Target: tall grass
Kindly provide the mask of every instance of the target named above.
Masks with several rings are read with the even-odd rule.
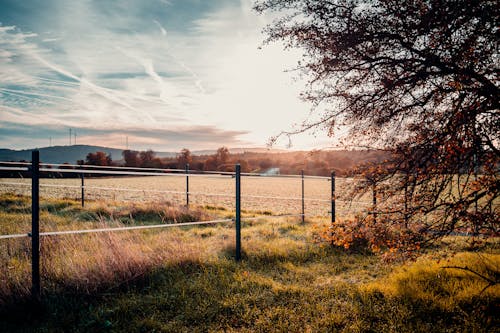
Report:
[[[42,237],[40,250],[41,262],[41,277],[45,290],[59,291],[65,289],[77,292],[90,293],[115,287],[134,280],[146,274],[156,267],[170,263],[189,261],[196,262],[206,259],[210,253],[216,253],[218,249],[227,247],[230,243],[229,230],[218,232],[219,236],[208,240],[193,241],[191,233],[195,235],[201,234],[214,235],[213,229],[226,229],[223,227],[202,227],[192,233],[189,228],[174,228],[168,232],[161,232],[153,230],[60,235]],[[178,223],[208,219],[212,216],[201,210],[188,210],[169,206],[148,204],[117,206],[94,203],[84,210],[79,207],[76,201],[62,199],[51,199],[43,202],[41,206],[41,231],[71,230],[146,224],[169,223]],[[4,239],[0,243],[0,306],[27,298],[30,292],[31,266],[31,248],[30,239]],[[30,231],[30,215],[29,200],[24,197],[10,194],[1,196],[0,234],[23,233]]]
[[[445,266],[468,267],[482,275],[494,278],[500,264],[500,250],[496,239],[480,250],[470,251],[467,244],[449,237],[446,247],[431,248],[415,262],[387,263],[372,255],[345,252],[328,246],[314,243],[313,223],[328,223],[320,219],[303,224],[295,218],[263,219],[243,222],[243,259],[239,264],[233,260],[234,231],[232,223],[226,225],[172,228],[163,231],[156,230],[42,237],[41,247],[43,298],[42,312],[36,317],[22,305],[29,295],[30,267],[30,239],[0,241],[0,331],[97,332],[276,332],[465,332],[494,332],[500,324],[497,314],[500,302],[499,285],[485,289],[485,280],[470,272]],[[178,221],[185,219],[206,219],[230,216],[230,211],[206,208],[191,210],[164,205],[124,205],[117,203],[93,203],[84,209],[71,200],[46,200],[43,207],[42,222],[44,228],[57,230]],[[29,225],[29,201],[22,197],[0,197],[0,229],[3,234],[7,229],[24,232]],[[448,250],[453,245],[453,254]]]

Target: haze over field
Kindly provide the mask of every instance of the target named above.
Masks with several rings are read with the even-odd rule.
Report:
[[[259,15],[253,11],[251,1],[245,0],[201,1],[197,0],[177,1],[158,0],[154,1],[124,0],[111,2],[50,0],[41,2],[31,1],[0,0],[0,141],[3,148],[19,149],[69,144],[69,127],[77,134],[76,143],[126,148],[127,140],[131,149],[153,149],[159,151],[177,151],[184,146],[194,150],[215,149],[223,145],[233,147],[263,147],[270,137],[306,118],[310,107],[297,98],[304,83],[292,81],[298,75],[284,71],[294,67],[301,53],[297,51],[283,51],[281,45],[273,45],[260,49],[263,38],[261,29],[272,21],[272,14]],[[311,136],[307,134],[294,138],[294,148],[301,149],[319,148],[331,145],[326,135]],[[281,141],[278,146],[288,143]]]

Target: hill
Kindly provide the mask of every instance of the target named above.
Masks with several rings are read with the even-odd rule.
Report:
[[[122,153],[123,149],[119,149],[107,147],[88,145],[74,145],[70,146],[56,146],[39,148],[41,161],[48,163],[76,163],[77,160],[85,160],[86,155],[97,151],[101,151],[111,155],[113,160],[118,160],[122,159]],[[0,149],[0,161],[15,161],[26,160],[30,162],[32,149],[20,150]],[[162,157],[170,157],[175,156],[175,153],[169,152],[162,153],[157,153],[157,156]]]
[[[101,151],[111,155],[111,158],[115,161],[122,159],[122,153],[123,149],[90,145],[73,145],[69,146],[57,146],[29,149],[22,150],[0,149],[0,161],[20,161],[22,160],[31,161],[31,153],[34,149],[38,149],[40,152],[40,158],[42,162],[49,163],[66,163],[74,164],[78,160],[84,160],[89,153],[94,153],[98,151]],[[274,149],[270,150],[265,148],[231,148],[230,152],[238,154],[246,152],[263,153],[269,152],[276,153],[281,151]],[[157,157],[164,158],[175,157],[178,152],[155,152]],[[215,149],[211,150],[204,150],[192,151],[192,155],[211,155],[216,153]]]

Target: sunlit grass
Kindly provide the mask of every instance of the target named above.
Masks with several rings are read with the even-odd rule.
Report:
[[[466,266],[492,279],[500,264],[500,253],[497,240],[491,240],[470,252],[470,244],[459,238],[450,238],[423,253],[417,261],[404,263],[385,263],[378,256],[347,252],[314,242],[314,225],[329,223],[321,218],[308,219],[304,225],[299,218],[262,218],[242,222],[243,259],[239,264],[234,261],[234,223],[138,231],[42,237],[41,249],[43,297],[42,312],[35,316],[27,306],[30,284],[30,240],[26,238],[0,241],[0,331],[29,331],[116,332],[182,332],[239,331],[328,332],[332,331],[365,332],[493,331],[500,323],[496,313],[500,299],[498,286],[487,288],[483,279],[469,272],[443,266]],[[228,209],[199,208],[188,210],[170,205],[126,204],[115,202],[90,202],[83,210],[77,201],[62,199],[43,199],[41,221],[43,230],[62,230],[182,221],[188,216],[192,220],[230,217],[233,213]],[[0,226],[2,234],[30,231],[30,198],[4,194],[0,199]],[[242,216],[249,217],[263,213],[248,211]]]
[[[181,205],[185,203],[185,196],[186,186],[184,177],[170,176],[150,176],[146,177],[105,177],[85,178],[85,199],[105,202],[114,201],[125,201],[132,203],[157,201],[164,202],[170,202],[176,205]],[[301,178],[249,177],[241,177],[242,210],[247,210],[277,213],[300,213],[301,203]],[[235,182],[233,178],[217,178],[198,176],[191,176],[189,184],[190,204],[230,210],[234,209],[235,197],[234,199]],[[305,183],[306,213],[314,215],[327,215],[330,208],[331,185],[327,179],[316,179],[306,178]],[[45,178],[40,180],[40,194],[46,198],[71,198],[77,201],[81,198],[80,179],[76,178],[54,179]],[[0,193],[11,192],[30,196],[30,179],[0,179],[1,183],[22,183],[28,186],[0,184]],[[337,195],[339,200],[350,200],[340,196],[344,195],[349,196],[350,188],[353,183],[352,179],[338,178],[336,182]],[[364,208],[356,204],[350,206],[348,202],[337,202],[337,214],[344,214],[354,211],[359,211]],[[363,199],[370,203],[370,198],[368,194]]]
[[[383,281],[376,281],[365,286],[366,290],[379,290],[392,297],[398,297],[415,302],[419,302],[451,312],[456,306],[473,302],[475,297],[490,298],[500,297],[500,285],[489,286],[487,279],[499,279],[494,275],[500,273],[500,254],[482,254],[461,252],[452,257],[439,262],[428,258],[421,258],[414,263],[397,268]],[[471,270],[459,269],[458,267],[466,268]]]

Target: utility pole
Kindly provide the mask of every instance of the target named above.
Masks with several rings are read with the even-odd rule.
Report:
[[[126,136],[126,149],[128,150],[129,149],[128,140],[128,136]]]
[[[76,136],[77,138],[76,130],[74,130],[74,145],[76,145]]]

